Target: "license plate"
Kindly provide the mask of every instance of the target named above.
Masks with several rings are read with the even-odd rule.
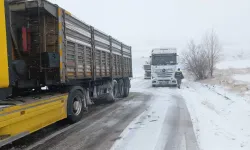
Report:
[[[161,81],[161,84],[169,84],[169,81]]]

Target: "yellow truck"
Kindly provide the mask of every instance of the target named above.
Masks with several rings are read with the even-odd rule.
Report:
[[[132,77],[132,60],[131,47],[102,32],[87,24],[75,17],[69,12],[60,7],[45,0],[14,0],[10,1],[2,0],[0,3],[0,105],[0,147],[7,144],[58,121],[64,119],[73,123],[78,121],[82,118],[83,112],[87,110],[88,106],[98,101],[106,101],[113,102],[119,97],[126,97],[129,95],[130,83],[130,77]]]

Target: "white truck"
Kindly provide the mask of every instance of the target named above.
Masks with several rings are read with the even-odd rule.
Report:
[[[153,49],[151,55],[151,75],[152,85],[153,87],[158,86],[177,86],[177,82],[174,76],[175,72],[177,68],[177,49],[175,48],[160,48],[156,49]]]
[[[143,66],[145,72],[144,73],[144,79],[151,79],[151,56],[148,60],[148,62],[147,60]]]

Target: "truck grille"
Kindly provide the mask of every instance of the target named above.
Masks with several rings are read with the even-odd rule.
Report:
[[[173,72],[161,72],[157,73],[157,76],[160,77],[172,77]]]
[[[144,65],[144,70],[151,70],[151,65]]]
[[[146,72],[147,77],[148,76],[151,76],[151,72]]]

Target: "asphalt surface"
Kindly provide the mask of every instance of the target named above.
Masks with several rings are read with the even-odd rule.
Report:
[[[191,119],[188,110],[184,101],[182,97],[178,95],[173,95],[172,97],[175,102],[176,102],[175,105],[171,106],[168,110],[167,114],[165,118],[164,124],[166,127],[162,129],[161,135],[163,136],[167,136],[167,139],[165,145],[164,150],[198,150],[198,146],[197,141],[195,136]]]
[[[119,137],[124,128],[137,116],[147,109],[149,105],[151,97],[150,95],[139,93],[130,93],[129,97],[119,100],[115,103],[111,104],[107,104],[96,106],[90,108],[90,112],[84,115],[83,119],[79,122],[75,124],[70,125],[65,121],[61,121],[48,127],[23,138],[17,141],[12,144],[2,147],[0,150],[16,149],[43,150],[51,149],[56,150],[78,150],[82,149],[87,150],[108,150]]]

